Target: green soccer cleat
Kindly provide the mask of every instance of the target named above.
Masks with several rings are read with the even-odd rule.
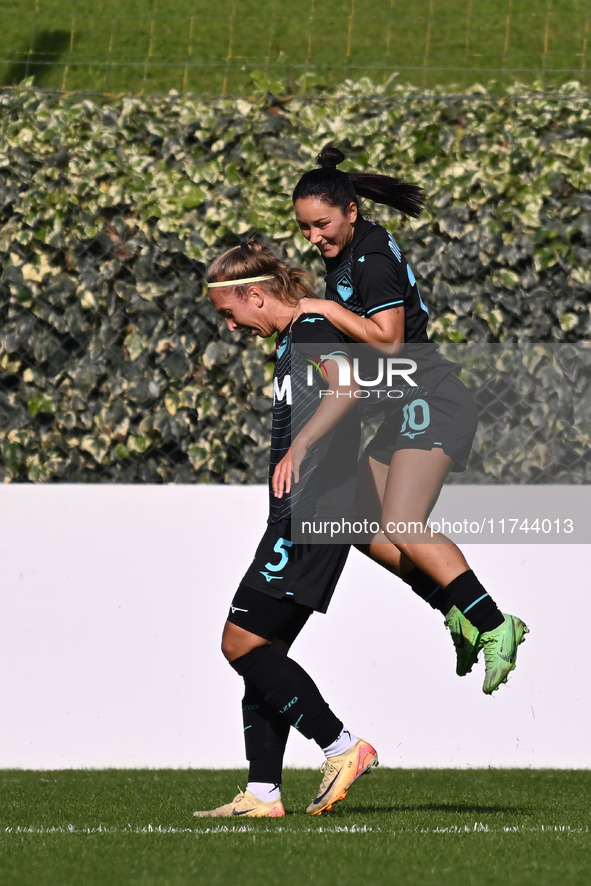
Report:
[[[515,668],[518,647],[523,641],[529,630],[525,623],[515,616],[504,614],[504,621],[498,628],[480,635],[479,647],[483,649],[484,653],[486,670],[483,690],[484,694],[491,694],[503,683],[507,681],[508,674]]]
[[[479,643],[479,632],[457,607],[453,606],[445,618],[446,627],[450,630],[456,651],[457,662],[456,667],[457,676],[463,676],[469,673],[477,661],[480,648]]]
[[[222,806],[212,810],[206,811],[198,811],[194,812],[194,817],[285,817],[285,811],[281,799],[268,802],[260,800],[248,791],[238,793],[231,803]]]
[[[324,776],[320,785],[317,796],[305,810],[309,815],[318,815],[325,811],[330,811],[334,803],[344,800],[352,784],[362,775],[372,767],[378,765],[377,751],[367,742],[360,739],[345,753],[337,756],[329,757],[324,764]]]

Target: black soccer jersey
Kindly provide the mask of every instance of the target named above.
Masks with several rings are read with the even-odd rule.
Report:
[[[309,370],[328,352],[346,353],[345,337],[321,315],[305,314],[278,334],[276,342],[276,362],[273,380],[273,413],[269,476],[270,511],[268,521],[274,523],[291,516],[293,508],[310,516],[350,515],[355,509],[355,484],[359,439],[359,416],[354,405],[341,421],[310,449],[301,467],[300,482],[292,487],[292,492],[279,499],[274,496],[271,484],[275,468],[290,448],[291,440],[314,414],[320,403],[319,389],[327,386],[322,381],[321,373]]]
[[[358,315],[371,318],[382,311],[397,307],[404,308],[404,342],[422,347],[405,348],[405,355],[412,351],[413,356],[418,359],[420,381],[433,383],[449,372],[451,368],[438,353],[438,346],[429,340],[427,329],[429,311],[421,296],[414,274],[395,239],[384,227],[361,218],[356,223],[354,236],[350,244],[334,259],[326,259],[326,298],[337,302]]]
[[[360,403],[364,414],[369,420],[383,413],[384,421],[366,450],[367,454],[386,465],[390,464],[394,452],[403,448],[442,448],[454,461],[454,471],[464,469],[476,427],[476,413],[471,397],[458,379],[454,377],[454,367],[440,355],[437,343],[430,342],[427,332],[428,310],[422,298],[413,273],[393,236],[380,226],[359,218],[351,243],[335,258],[326,260],[326,298],[333,300],[359,315],[370,318],[381,311],[397,307],[404,308],[404,347],[396,356],[412,361],[417,366],[412,372],[412,384],[395,383],[381,396],[378,388],[370,388],[367,397]],[[380,361],[379,351],[368,346],[362,357],[362,367],[370,373],[363,377],[369,379],[376,377],[371,365]]]
[[[422,298],[414,275],[394,237],[383,227],[360,218],[356,224],[353,240],[337,257],[326,261],[326,297],[340,303],[358,315],[371,317],[383,310],[395,307],[403,307],[405,311],[405,342],[428,342],[427,328],[428,310]]]

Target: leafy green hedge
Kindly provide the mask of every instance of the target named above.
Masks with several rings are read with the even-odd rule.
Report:
[[[400,175],[425,187],[429,209],[420,221],[407,222],[371,206],[371,216],[394,230],[410,260],[433,312],[432,333],[440,341],[513,342],[581,342],[589,339],[591,274],[591,115],[586,94],[574,83],[552,97],[526,95],[520,86],[500,97],[478,88],[469,96],[386,94],[370,82],[346,83],[329,98],[278,100],[262,91],[251,100],[202,101],[172,94],[164,98],[122,97],[107,103],[24,87],[0,93],[0,472],[3,481],[260,482],[266,478],[270,366],[261,356],[261,342],[237,342],[221,327],[202,289],[205,266],[218,252],[257,231],[273,241],[281,252],[321,273],[321,263],[295,229],[289,194],[326,140],[338,141],[351,157],[351,165]]]

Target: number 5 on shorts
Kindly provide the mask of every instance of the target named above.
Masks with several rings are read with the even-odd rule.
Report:
[[[289,556],[288,550],[294,545],[292,541],[280,537],[275,544],[273,550],[280,555],[280,559],[279,563],[275,564],[268,562],[264,565],[266,569],[272,572],[278,572],[282,570],[288,562]]]

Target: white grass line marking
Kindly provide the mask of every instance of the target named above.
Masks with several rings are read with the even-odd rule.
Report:
[[[261,827],[247,824],[235,825],[220,825],[199,828],[191,827],[186,828],[156,825],[114,827],[101,825],[79,828],[72,824],[52,827],[18,826],[1,828],[0,833],[17,835],[22,834],[44,835],[61,834],[92,835],[97,834],[111,835],[174,834],[206,835],[236,833],[287,833],[296,835],[304,833],[339,834],[385,833],[390,835],[417,834],[443,834],[458,835],[480,833],[521,833],[525,834],[544,833],[583,834],[589,833],[589,827],[574,827],[570,825],[504,826],[491,826],[476,822],[472,825],[429,828],[385,828],[362,825],[341,826],[335,825],[299,828],[282,825]]]

